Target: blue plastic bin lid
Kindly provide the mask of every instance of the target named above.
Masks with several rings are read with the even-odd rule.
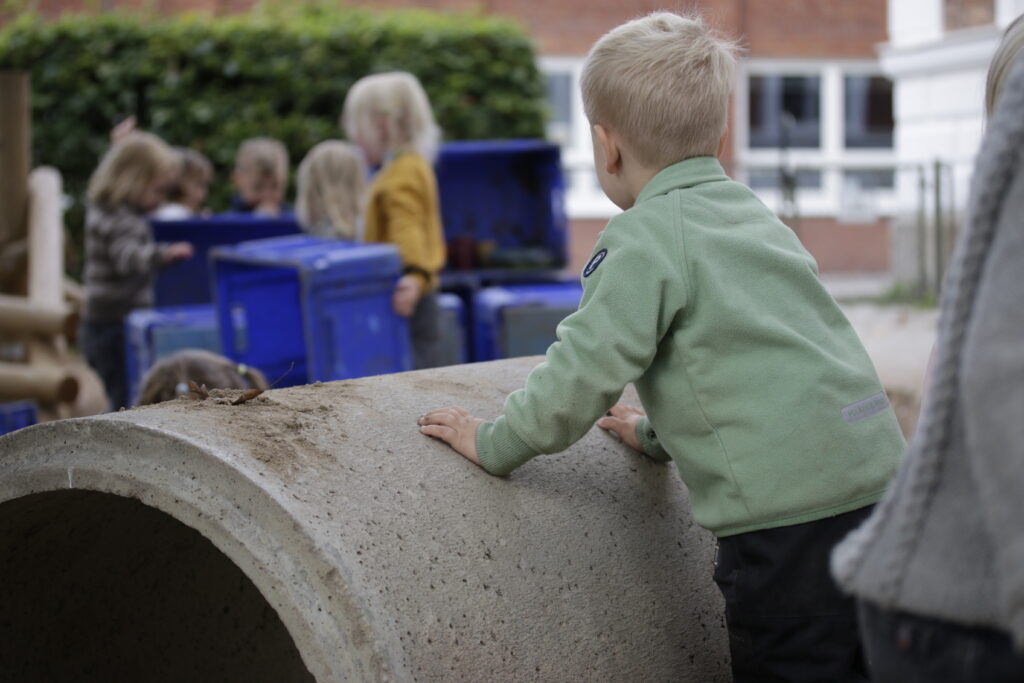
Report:
[[[277,267],[291,267],[316,280],[355,279],[396,276],[401,273],[401,260],[396,246],[382,243],[359,243],[302,235],[297,235],[244,242],[232,246],[215,248],[211,253],[214,259]]]
[[[499,286],[484,288],[477,293],[477,301],[483,306],[495,310],[510,306],[536,305],[541,306],[578,307],[583,291],[582,285],[575,282],[566,283],[550,284],[521,285]]]
[[[442,159],[446,157],[454,157],[462,155],[478,155],[485,152],[510,153],[523,152],[536,152],[545,151],[560,154],[560,146],[542,139],[508,139],[506,140],[477,140],[444,142],[439,151],[439,155]]]

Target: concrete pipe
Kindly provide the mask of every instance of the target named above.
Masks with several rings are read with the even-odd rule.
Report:
[[[536,459],[507,479],[493,478],[416,430],[415,417],[430,408],[457,403],[479,415],[497,415],[507,393],[521,386],[536,358],[463,366],[271,391],[240,405],[184,398],[156,406],[29,427],[0,439],[0,676],[6,680],[469,681],[722,681],[730,679],[721,599],[711,579],[713,539],[689,517],[686,492],[673,469],[631,452],[596,428],[566,453]]]

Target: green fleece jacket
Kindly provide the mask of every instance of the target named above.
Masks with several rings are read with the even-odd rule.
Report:
[[[905,442],[872,364],[852,327],[817,277],[816,265],[794,235],[743,185],[729,180],[716,158],[699,156],[665,168],[645,186],[631,209],[612,219],[602,233],[582,277],[584,292],[579,309],[557,326],[558,341],[548,349],[545,361],[530,373],[525,388],[509,395],[502,416],[479,427],[477,453],[487,471],[504,476],[538,454],[560,452],[582,437],[618,398],[627,384],[633,381],[648,417],[638,425],[638,437],[650,457],[674,460],[689,491],[694,520],[718,536],[807,522],[863,507],[879,499],[894,474]]]

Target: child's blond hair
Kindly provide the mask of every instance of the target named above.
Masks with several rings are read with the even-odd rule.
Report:
[[[1005,80],[1022,49],[1024,45],[1024,14],[1012,21],[1005,31],[990,64],[986,81],[986,116],[990,117],[994,111]]]
[[[171,147],[158,137],[150,133],[132,132],[111,146],[90,178],[87,193],[88,198],[92,203],[111,207],[127,204],[135,204],[145,191],[162,176],[173,177],[180,163],[179,158]]]
[[[356,147],[339,140],[327,140],[313,147],[298,167],[296,211],[300,223],[307,232],[350,240],[356,239],[359,219],[362,207],[362,199],[366,184],[366,178],[362,160]]]
[[[355,83],[347,93],[340,122],[350,140],[355,140],[360,135],[379,142],[382,136],[378,126],[383,125],[387,151],[392,153],[405,149],[414,151],[432,162],[435,158],[440,138],[440,131],[437,125],[427,96],[418,79],[412,74],[405,72],[389,72],[364,77]]]
[[[213,170],[211,162],[203,154],[191,149],[177,146],[174,150],[179,158],[179,173],[177,179],[168,189],[167,200],[171,202],[181,201],[185,195],[185,181],[192,179],[206,186],[212,180]]]
[[[641,164],[659,169],[688,158],[715,154],[727,125],[729,95],[733,86],[735,64],[734,45],[712,34],[699,15],[683,16],[667,12],[656,12],[617,27],[598,40],[587,56],[582,72],[581,87],[585,112],[591,124],[599,124],[618,133]]]
[[[254,172],[261,175],[272,175],[283,182],[287,180],[289,161],[289,156],[286,148],[281,142],[275,139],[266,137],[257,137],[244,140],[237,151],[235,161],[235,171],[244,173],[249,172]]]
[[[189,394],[189,382],[211,389],[268,389],[266,377],[257,369],[241,364],[237,364],[221,355],[201,349],[185,349],[162,359],[152,366],[143,379],[138,405],[149,405],[173,399],[180,395]]]

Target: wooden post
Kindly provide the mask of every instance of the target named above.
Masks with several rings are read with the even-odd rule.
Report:
[[[28,296],[32,302],[45,306],[58,307],[63,303],[64,273],[64,246],[62,182],[58,170],[48,167],[40,167],[31,172],[28,180],[29,202],[28,257]]]
[[[26,72],[0,71],[0,248],[24,236],[26,231],[27,191],[27,180],[31,163],[30,134],[30,79]]]
[[[61,367],[53,366],[41,366],[0,362],[0,401],[9,401],[27,399],[34,399],[45,402],[58,403],[73,401],[78,394],[78,381]]]
[[[29,333],[53,335],[63,335],[72,339],[76,335],[79,316],[76,309],[65,304],[55,306],[34,302],[28,298],[4,295],[0,295],[0,330],[15,333]]]

